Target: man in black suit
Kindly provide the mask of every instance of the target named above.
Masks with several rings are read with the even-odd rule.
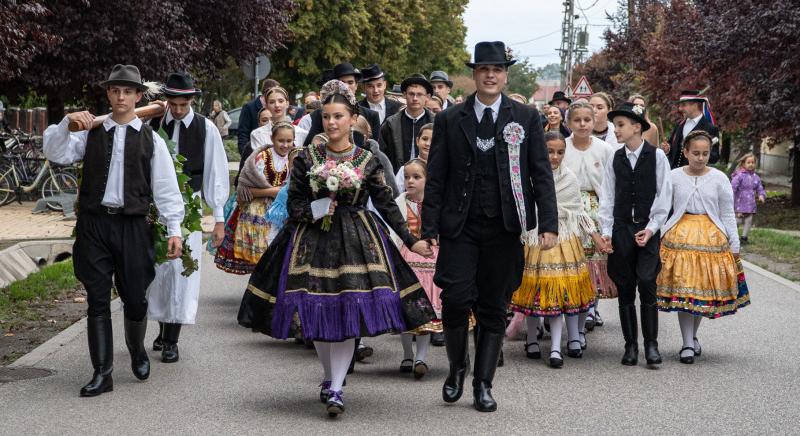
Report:
[[[401,106],[398,102],[385,98],[385,94],[387,83],[384,73],[376,63],[361,70],[362,76],[360,81],[363,85],[364,91],[367,96],[358,103],[360,107],[373,110],[377,112],[379,116],[379,121],[382,125],[385,119],[393,115],[399,111]]]
[[[538,237],[544,250],[556,244],[558,223],[554,182],[547,155],[540,118],[535,109],[509,99],[502,91],[507,82],[508,67],[516,62],[507,55],[503,42],[481,42],[475,46],[475,62],[466,64],[472,69],[477,91],[463,102],[436,115],[428,166],[428,177],[422,214],[423,226],[422,238],[440,245],[434,282],[442,288],[442,316],[450,372],[443,387],[443,400],[453,403],[460,398],[469,363],[468,344],[468,321],[470,310],[476,315],[478,328],[473,384],[474,406],[479,411],[494,411],[498,407],[491,395],[492,381],[503,342],[507,304],[522,280],[524,254],[521,239],[527,230],[537,228],[536,212],[538,212]]]
[[[695,90],[682,91],[678,104],[678,108],[685,119],[676,125],[668,141],[662,144],[663,149],[667,155],[672,169],[677,168],[688,164],[688,163],[682,152],[684,139],[691,131],[701,130],[709,133],[712,137],[712,147],[709,158],[709,164],[715,164],[719,159],[719,130],[713,123],[704,116],[704,107],[708,102],[707,97],[703,96],[699,91]]]
[[[352,64],[346,62],[338,64],[334,67],[331,79],[337,79],[343,82],[356,94],[357,91],[358,81],[362,76],[361,72],[354,68]],[[303,146],[308,146],[316,135],[324,132],[322,124],[322,110],[317,110],[311,114],[311,118],[312,124]],[[359,107],[359,116],[364,116],[369,123],[371,128],[373,137],[379,137],[380,129],[380,118],[377,112],[367,108]],[[354,133],[355,144],[360,147],[364,147],[364,136],[359,133]]]

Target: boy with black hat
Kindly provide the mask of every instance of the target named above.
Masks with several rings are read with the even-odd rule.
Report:
[[[201,196],[213,211],[215,224],[211,235],[212,245],[217,248],[224,238],[224,206],[230,191],[227,158],[219,132],[211,121],[193,111],[191,106],[196,96],[201,94],[201,90],[195,88],[192,77],[185,73],[174,73],[169,75],[162,89],[167,101],[165,116],[150,121],[154,129],[162,128],[176,145],[174,153],[183,155],[186,159],[183,165],[183,172],[190,177],[189,185],[196,196]],[[159,322],[159,334],[153,344],[154,351],[161,351],[163,363],[178,362],[179,356],[177,344],[182,324],[194,324],[198,305],[201,273],[201,258],[203,250],[202,231],[195,231],[188,236],[188,243],[193,257],[198,263],[198,269],[188,277],[181,275],[184,269],[179,258],[156,266],[156,277],[148,289],[148,318]]]
[[[625,351],[621,364],[634,367],[638,362],[637,320],[635,306],[637,287],[639,292],[642,332],[644,338],[645,356],[648,366],[659,365],[662,361],[657,345],[658,325],[656,294],[656,279],[661,267],[659,251],[660,243],[660,229],[664,224],[671,208],[672,188],[669,163],[663,151],[642,139],[642,132],[649,129],[650,125],[643,116],[643,109],[627,101],[618,109],[608,113],[608,118],[613,122],[618,143],[625,144],[609,158],[606,168],[598,215],[603,239],[611,243],[608,259],[608,274],[618,288],[620,320],[625,341]]]
[[[442,99],[443,102],[442,111],[455,104],[455,100],[450,96],[450,92],[453,86],[453,83],[446,72],[437,70],[432,72],[429,80],[433,88],[433,94]]]
[[[185,212],[171,156],[164,141],[135,115],[135,106],[148,88],[142,81],[137,66],[117,64],[107,80],[102,82],[113,111],[97,128],[92,128],[95,117],[87,111],[70,113],[57,125],[48,126],[44,134],[44,153],[50,161],[67,165],[83,159],[83,174],[79,194],[79,212],[73,253],[75,276],[86,287],[88,307],[87,329],[88,343],[94,374],[92,380],[80,390],[80,396],[95,396],[113,390],[113,349],[110,304],[112,285],[123,302],[125,336],[134,375],[141,380],[149,378],[150,364],[144,344],[147,322],[147,307],[146,290],[153,278],[155,257],[151,226],[146,219],[153,201],[168,227],[168,258],[175,259],[181,256],[181,223]],[[70,134],[70,123],[78,126],[81,131]]]
[[[361,70],[362,76],[360,81],[363,85],[366,97],[358,103],[361,107],[374,110],[379,114],[379,121],[382,124],[386,118],[396,113],[400,110],[401,106],[398,102],[384,98],[387,85],[384,73],[376,63]]]
[[[562,116],[564,113],[572,102],[572,100],[566,96],[564,92],[560,91],[555,91],[551,99],[548,103],[549,105],[558,107],[562,112]]]
[[[410,160],[417,157],[420,153],[415,144],[417,135],[423,125],[433,122],[434,114],[426,106],[427,101],[434,90],[423,74],[413,74],[401,82],[401,90],[406,102],[405,109],[387,118],[382,127],[379,138],[380,148],[388,157],[395,171]]]
[[[708,104],[708,98],[696,90],[686,90],[681,92],[678,103],[679,112],[684,116],[684,120],[677,124],[673,130],[668,142],[663,143],[662,147],[667,154],[672,168],[677,168],[689,164],[682,151],[684,139],[691,131],[706,131],[712,138],[712,146],[708,163],[713,164],[719,160],[719,129],[713,124],[713,120],[706,117],[705,111]]]
[[[355,95],[357,91],[358,82],[362,77],[362,73],[347,62],[336,64],[329,77],[322,77],[330,80],[337,79],[345,83]],[[304,142],[303,146],[308,146],[316,135],[324,132],[322,124],[322,110],[317,110],[312,113],[311,120],[311,126]],[[379,137],[380,127],[381,123],[378,113],[368,108],[360,107],[358,116],[362,116],[366,118],[370,125],[373,137]],[[364,147],[365,139],[363,135],[359,133],[354,133],[355,146]]]
[[[506,324],[506,311],[512,295],[521,283],[524,263],[523,240],[537,236],[543,249],[553,248],[557,239],[558,220],[554,182],[544,143],[544,136],[539,115],[535,109],[512,100],[502,93],[508,79],[508,67],[515,63],[502,42],[479,42],[475,47],[475,62],[465,64],[472,69],[477,93],[435,117],[422,216],[423,226],[422,237],[434,244],[438,238],[440,249],[434,280],[442,289],[442,319],[450,371],[442,390],[444,401],[453,403],[461,397],[469,365],[468,341],[469,315],[472,310],[477,320],[477,334],[473,386],[474,408],[489,413],[498,407],[491,394],[492,383],[502,348]],[[538,235],[527,234],[538,227]]]

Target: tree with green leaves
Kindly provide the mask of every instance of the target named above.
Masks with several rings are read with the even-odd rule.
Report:
[[[518,93],[529,99],[538,88],[537,82],[537,70],[526,60],[522,60],[508,68],[508,83],[506,88],[508,93]]]

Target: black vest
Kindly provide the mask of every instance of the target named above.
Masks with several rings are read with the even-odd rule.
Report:
[[[182,121],[173,119],[172,123],[162,125],[170,140],[173,136],[175,124],[180,124],[180,131],[177,151],[187,159],[183,164],[184,173],[190,177],[189,185],[194,192],[199,192],[202,186],[204,167],[204,146],[206,138],[206,127],[205,118],[195,112],[192,121],[187,128]]]
[[[651,208],[657,192],[656,153],[656,148],[645,141],[642,151],[637,160],[635,168],[632,170],[627,155],[628,151],[625,145],[614,153],[613,168],[616,180],[615,187],[614,210],[613,215],[615,220],[620,220],[625,222],[648,223]]]
[[[502,215],[502,211],[500,203],[500,191],[499,176],[497,167],[496,152],[498,145],[496,144],[485,152],[478,148],[476,154],[475,180],[472,201],[471,201],[469,214],[472,216],[484,216],[492,218]],[[480,134],[475,135],[480,137]]]
[[[123,194],[124,202],[123,213],[127,215],[147,215],[152,201],[151,172],[151,161],[154,150],[152,129],[144,123],[139,131],[129,126],[126,132],[124,150],[123,181],[124,179]],[[113,140],[116,127],[107,131],[102,127],[91,130],[88,134],[83,166],[83,172],[79,194],[79,211],[99,213],[105,210],[101,203],[106,190],[113,148]]]

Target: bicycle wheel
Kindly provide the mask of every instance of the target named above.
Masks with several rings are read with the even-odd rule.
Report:
[[[49,177],[43,182],[41,193],[43,198],[45,198],[61,194],[77,194],[78,190],[78,183],[77,179],[73,174],[65,172],[54,172],[51,177]],[[47,202],[46,204],[48,208],[54,211],[62,211],[63,209],[62,205],[58,202]]]
[[[14,190],[15,182],[14,184],[12,173],[12,168],[6,165],[0,172],[0,206],[5,205],[15,200],[16,196]]]

